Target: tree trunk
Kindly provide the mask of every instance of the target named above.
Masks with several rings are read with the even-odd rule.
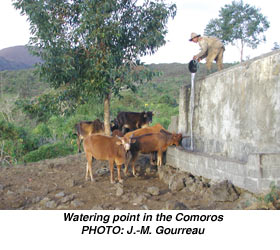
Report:
[[[111,135],[110,122],[110,101],[111,93],[109,93],[105,96],[104,103],[104,122],[105,134],[107,135]]]
[[[241,55],[240,60],[241,64],[243,61],[243,57],[244,43],[242,39],[241,41]]]

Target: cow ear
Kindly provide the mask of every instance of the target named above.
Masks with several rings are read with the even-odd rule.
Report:
[[[118,145],[122,145],[122,142],[120,141],[116,141],[117,146]]]

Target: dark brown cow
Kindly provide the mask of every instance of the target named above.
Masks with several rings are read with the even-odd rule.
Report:
[[[152,122],[152,119],[153,113],[149,111],[147,112],[143,111],[145,112],[138,113],[140,112],[119,112],[116,119],[117,121],[119,131],[120,129],[125,135],[125,133],[127,129],[130,131],[134,130],[139,128],[146,127]]]
[[[132,166],[133,174],[135,177],[136,175],[135,166],[135,162],[139,154],[139,153],[148,154],[153,152],[157,152],[158,157],[157,162],[157,166],[161,166],[162,164],[162,158],[163,152],[165,152],[166,151],[168,146],[174,145],[179,146],[180,142],[182,138],[182,134],[176,134],[174,133],[172,134],[164,130],[160,130],[160,133],[153,133],[142,135],[137,137],[133,137],[131,140],[131,144],[130,151],[132,155],[132,157],[130,161]],[[125,169],[125,174],[129,173],[128,172],[128,164],[126,164]]]
[[[124,136],[123,132],[117,129],[116,129],[112,131],[112,136],[114,136],[123,137]],[[130,138],[128,136],[125,138]]]
[[[156,133],[160,132],[165,133],[171,135],[172,135],[172,133],[171,133],[167,130],[159,123],[158,123],[153,126],[142,128],[133,131],[133,132],[129,132],[124,135],[124,137],[129,138],[132,134],[133,133],[134,136],[139,136],[151,133]],[[154,165],[153,161],[153,157],[156,156],[156,153],[153,152],[151,155],[150,160],[150,164],[153,165]],[[177,133],[179,139],[182,135],[180,134],[178,134]],[[175,136],[176,134],[173,134]]]
[[[112,120],[110,123],[111,131],[113,131],[119,129],[118,123],[116,119]]]
[[[101,133],[99,134],[104,134],[104,124],[98,119],[97,119],[93,121],[82,121],[74,125],[77,132],[77,140],[78,150],[79,154],[81,152],[80,145],[81,141],[86,137],[89,135],[94,134]]]
[[[83,143],[87,161],[86,174],[86,181],[88,178],[88,174],[90,175],[91,181],[93,181],[92,168],[92,159],[103,160],[108,160],[110,168],[110,179],[111,183],[114,183],[114,163],[116,163],[118,171],[118,178],[119,182],[124,182],[121,178],[120,170],[122,165],[126,163],[126,158],[127,152],[130,148],[130,140],[127,141],[125,138],[107,136],[103,135],[97,135],[93,134],[85,138]]]

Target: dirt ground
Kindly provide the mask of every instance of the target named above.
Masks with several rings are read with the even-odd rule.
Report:
[[[230,184],[224,181],[221,185],[213,184],[208,180],[198,177],[193,176],[188,173],[181,173],[169,166],[163,165],[158,172],[157,167],[150,166],[148,156],[141,156],[138,160],[136,166],[140,177],[134,177],[130,174],[128,177],[124,177],[124,183],[111,184],[109,180],[109,172],[107,163],[98,161],[94,162],[93,169],[95,182],[85,181],[86,159],[83,153],[62,158],[40,161],[42,162],[0,168],[0,209],[85,209],[89,210],[112,209],[130,210],[135,209],[139,210],[144,209],[155,209],[159,210],[166,209],[251,209],[260,208],[254,205],[259,204],[257,196],[234,187]],[[268,209],[275,209],[275,207],[266,204],[263,208]]]

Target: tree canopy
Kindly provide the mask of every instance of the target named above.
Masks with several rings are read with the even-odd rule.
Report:
[[[230,43],[231,44],[239,47],[241,52],[241,62],[243,58],[244,47],[247,46],[255,49],[261,42],[265,42],[266,40],[264,33],[269,27],[269,23],[266,17],[261,14],[260,9],[245,3],[241,0],[242,1],[234,1],[230,4],[226,4],[219,12],[219,18],[211,19],[204,30],[204,34],[210,36],[215,36],[222,40],[226,44]]]
[[[160,46],[164,45],[168,19],[176,15],[176,5],[169,5],[159,0],[152,1],[148,0],[141,1],[135,0],[63,0],[59,1],[51,0],[14,0],[15,8],[21,10],[21,14],[27,16],[30,23],[31,36],[29,44],[34,53],[42,58],[44,62],[40,66],[40,72],[52,86],[60,90],[60,100],[69,102],[69,108],[74,109],[77,104],[83,103],[94,96],[100,96],[108,103],[111,94],[120,95],[123,88],[136,90],[136,83],[140,83],[151,76],[139,58],[145,55],[155,53]],[[108,109],[106,115],[104,107],[104,115],[108,121]]]
[[[280,44],[276,42],[274,42],[274,48],[273,46],[272,50],[276,50],[280,49]]]

